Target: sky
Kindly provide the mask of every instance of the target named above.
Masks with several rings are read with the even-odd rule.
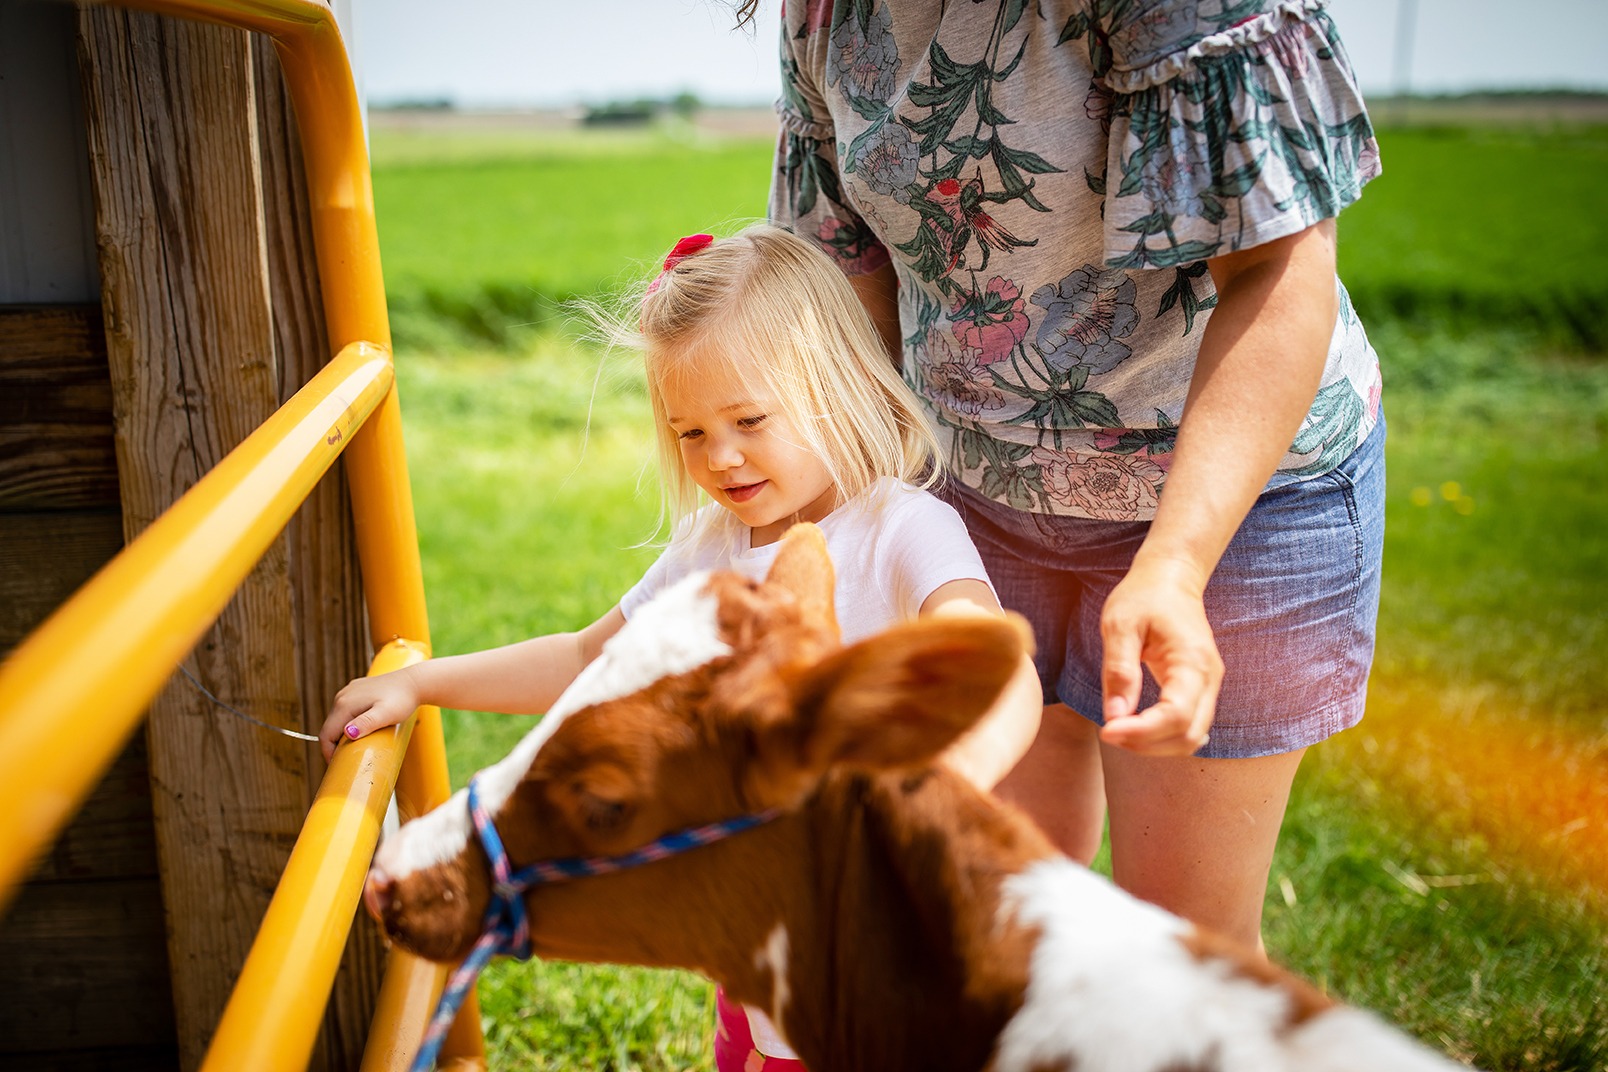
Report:
[[[722,0],[454,0],[449,20],[437,0],[355,0],[357,43],[368,100],[380,104],[409,100],[448,99],[463,107],[561,106],[692,92],[708,103],[769,104],[778,94],[776,30],[781,0],[762,0],[756,29],[736,32],[731,8]],[[1417,12],[1410,70],[1413,91],[1439,93],[1494,88],[1573,88],[1608,90],[1608,0],[1406,0],[1331,0],[1330,6],[1366,93],[1386,93],[1398,84],[1394,60],[1400,4],[1414,5]]]

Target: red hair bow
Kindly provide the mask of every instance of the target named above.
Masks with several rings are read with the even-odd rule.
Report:
[[[647,292],[650,295],[656,291],[663,279],[679,262],[712,244],[714,237],[708,234],[688,235],[679,240],[665,258],[660,275],[649,285]]]

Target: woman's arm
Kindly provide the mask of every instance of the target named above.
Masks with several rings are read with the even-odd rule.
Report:
[[[384,675],[355,679],[340,691],[319,735],[325,759],[329,759],[342,735],[354,740],[378,729],[404,721],[419,705],[429,705],[520,714],[543,714],[577,676],[600,653],[603,643],[623,626],[625,619],[618,606],[579,632],[548,635],[481,652],[424,661]]]
[[[1043,704],[1041,684],[1030,656],[1023,654],[1020,666],[990,710],[976,725],[944,752],[943,761],[979,788],[989,791],[1017,764],[1037,735]],[[1005,615],[989,586],[978,579],[964,579],[947,582],[926,598],[919,612],[923,616],[1001,616]]]
[[[1205,743],[1224,670],[1202,605],[1204,588],[1224,550],[1292,442],[1317,393],[1338,311],[1335,271],[1335,224],[1331,218],[1290,236],[1208,261],[1219,298],[1203,337],[1167,481],[1151,528],[1124,580],[1111,592],[1102,614],[1105,741],[1142,754],[1188,755]],[[1141,685],[1141,663],[1148,665],[1162,689],[1157,704],[1136,712]]]

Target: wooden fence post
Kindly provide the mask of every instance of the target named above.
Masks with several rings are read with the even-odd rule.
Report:
[[[293,129],[272,55],[243,31],[90,5],[80,8],[80,43],[124,525],[131,539],[262,421],[327,359]],[[233,718],[178,675],[152,705],[148,729],[151,775],[182,1069],[197,1068],[292,846],[323,768],[314,748]],[[251,574],[185,665],[220,699],[264,721],[302,731],[318,725],[334,687],[364,668],[367,642],[342,480],[329,478]],[[349,952],[314,1067],[355,1068],[379,969],[379,942],[364,921]]]

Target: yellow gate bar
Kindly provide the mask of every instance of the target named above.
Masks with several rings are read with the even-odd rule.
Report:
[[[388,393],[395,377],[387,351],[361,342],[348,347],[53,614],[0,667],[0,817],[0,910],[35,855],[49,843],[126,741],[152,699],[359,427]]]
[[[311,1056],[386,810],[414,723],[414,718],[339,747],[322,782],[202,1064],[203,1072],[245,1072],[304,1068]],[[382,648],[369,671],[371,676],[396,670],[427,658],[421,646],[398,640]]]

